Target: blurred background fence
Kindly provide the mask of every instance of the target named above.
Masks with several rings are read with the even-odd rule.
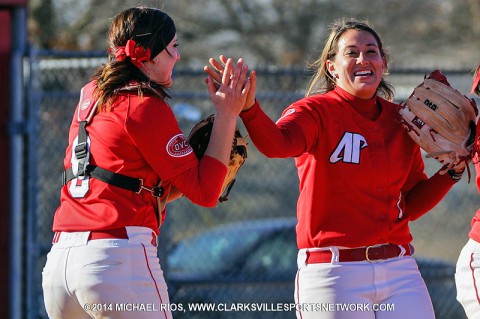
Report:
[[[24,231],[28,239],[24,248],[26,256],[26,270],[23,288],[28,318],[46,318],[41,287],[41,273],[52,238],[51,226],[54,213],[59,203],[60,179],[67,140],[68,130],[79,95],[79,90],[98,66],[105,61],[105,57],[94,52],[76,52],[66,53],[33,50],[25,61],[26,115],[25,184],[24,194],[27,211]],[[227,202],[223,203],[212,209],[197,207],[184,198],[168,205],[168,217],[161,231],[159,250],[159,256],[167,281],[172,281],[171,294],[176,293],[176,287],[170,273],[170,264],[166,262],[177,243],[189,237],[228,223],[265,219],[294,218],[299,179],[292,159],[267,159],[250,143],[248,153],[248,160],[241,170]],[[480,204],[474,180],[468,183],[466,175],[433,211],[411,225],[414,237],[417,258],[425,258],[427,266],[423,273],[428,283],[428,277],[433,278],[429,289],[442,301],[436,308],[437,318],[464,318],[455,297],[453,278],[454,264],[462,246],[466,242],[471,218]],[[276,120],[284,108],[304,95],[309,75],[304,69],[265,68],[257,67],[258,80],[257,97],[266,113]],[[174,75],[174,88],[171,92],[172,98],[169,102],[185,135],[197,120],[214,112],[203,80],[205,76],[202,70],[176,68]],[[413,89],[430,70],[413,69],[409,70],[392,70],[386,79],[396,86],[396,101],[405,100]],[[452,85],[464,93],[468,93],[472,75],[470,70],[443,70]],[[251,293],[249,284],[242,279],[243,285],[236,295],[238,302]],[[439,167],[435,161],[426,159],[427,172],[432,175]],[[211,258],[192,260],[201,268],[213,262]],[[291,318],[295,315],[290,312],[271,313],[274,318]],[[205,246],[199,256],[208,256],[215,247]],[[264,288],[269,285],[267,273],[258,273],[258,280],[265,280]],[[239,233],[240,238],[234,239],[241,243],[247,242],[248,234]],[[235,317],[254,318],[253,314],[237,312]],[[274,289],[266,293],[275,300],[275,293],[281,289]],[[292,283],[290,297],[293,303],[293,277],[286,280]],[[219,317],[208,312],[204,312],[205,318]],[[291,265],[295,266],[295,257],[289,257]],[[216,282],[202,282],[204,286]],[[245,133],[240,120],[239,127]],[[193,256],[182,256],[187,260]],[[231,312],[227,317],[234,317]]]

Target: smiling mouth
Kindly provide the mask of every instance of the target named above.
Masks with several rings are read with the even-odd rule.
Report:
[[[369,70],[362,70],[364,71],[359,71],[354,73],[355,76],[372,76],[373,74],[373,72]]]

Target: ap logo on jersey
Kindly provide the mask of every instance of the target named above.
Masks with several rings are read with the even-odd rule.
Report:
[[[334,164],[340,161],[347,163],[358,164],[360,163],[360,155],[361,149],[365,148],[368,144],[363,136],[357,133],[345,132],[345,133],[330,157],[330,163]]]

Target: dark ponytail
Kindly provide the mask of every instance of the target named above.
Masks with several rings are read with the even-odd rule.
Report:
[[[132,43],[136,46],[148,50],[150,55],[145,58],[149,60],[164,50],[174,37],[176,32],[175,26],[173,20],[164,12],[158,9],[141,6],[124,10],[114,18],[111,25],[108,33],[109,47],[109,51],[108,63],[101,65],[92,76],[92,80],[96,81],[97,86],[94,95],[98,100],[98,110],[108,110],[115,99],[119,90],[133,80],[139,82],[149,82],[149,80],[132,61],[133,57],[127,56],[122,59],[117,59],[118,50],[124,50],[127,42]],[[139,94],[142,95],[142,86],[139,86]],[[151,86],[156,86],[153,82]],[[161,91],[163,89],[160,84]]]

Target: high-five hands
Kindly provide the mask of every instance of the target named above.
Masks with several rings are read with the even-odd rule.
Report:
[[[209,87],[212,85],[218,89],[221,85],[226,77],[229,78],[235,78],[235,73],[233,68],[228,64],[233,60],[230,58],[228,58],[223,55],[220,55],[219,60],[210,57],[209,62],[212,67],[206,66],[204,67],[204,71],[207,73],[209,81]],[[256,88],[256,72],[252,70],[249,76],[246,84],[249,85],[248,93],[247,94],[245,103],[242,111],[245,111],[249,109],[253,106],[255,102]],[[243,64],[243,59],[240,59],[235,68],[235,71],[241,61]]]
[[[222,66],[223,74],[209,74],[206,81],[211,100],[219,113],[228,112],[237,115],[241,112],[245,104],[251,85],[251,81],[246,78],[248,69],[248,65],[244,64],[243,58],[239,59],[236,65],[233,64],[233,60],[230,58],[225,60]]]

